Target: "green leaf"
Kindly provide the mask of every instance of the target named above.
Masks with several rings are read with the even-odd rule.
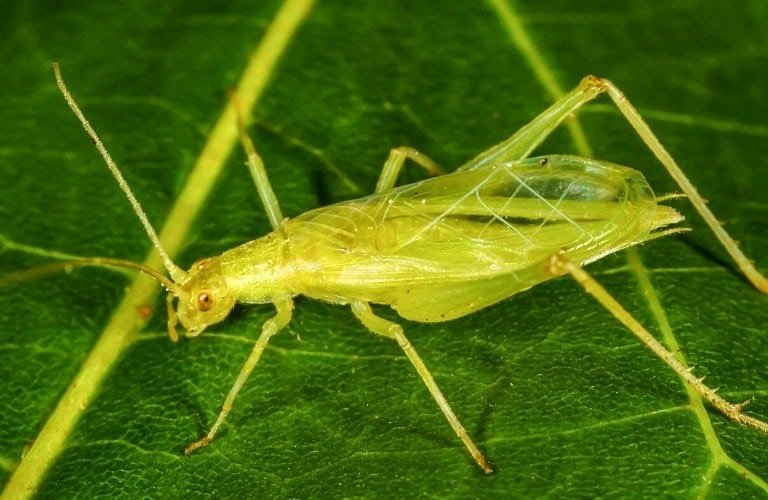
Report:
[[[518,2],[495,0],[486,2],[319,2],[304,14],[297,2],[220,3],[157,2],[11,2],[0,7],[2,75],[0,88],[0,276],[68,256],[104,255],[142,261],[150,246],[137,220],[56,88],[48,62],[58,59],[70,88],[124,172],[150,219],[160,228],[167,221],[182,247],[175,260],[183,267],[266,233],[270,228],[238,148],[226,164],[216,155],[202,165],[224,166],[220,176],[187,185],[190,175],[216,174],[216,170],[194,170],[205,144],[238,146],[215,126],[243,72],[252,67],[251,82],[265,81],[263,93],[252,85],[242,94],[256,98],[251,131],[286,216],[371,192],[389,148],[407,144],[452,167],[508,136],[590,72],[613,79],[639,109],[746,252],[765,272],[768,266],[767,183],[768,9],[763,2]],[[768,496],[768,436],[738,426],[689,396],[679,378],[569,279],[555,280],[474,315],[443,324],[402,324],[470,434],[497,470],[491,477],[481,473],[452,432],[397,344],[367,333],[346,308],[300,299],[290,328],[273,340],[236,402],[218,440],[191,457],[182,456],[183,447],[207,431],[272,307],[238,307],[228,320],[195,339],[168,342],[164,301],[130,290],[135,278],[107,270],[82,269],[0,287],[0,476],[9,498],[21,495],[18,485],[33,485],[42,496],[254,497],[725,496]],[[689,218],[690,234],[668,238],[602,260],[588,269],[660,339],[677,341],[688,362],[730,401],[756,398],[748,413],[768,419],[768,301],[747,283],[692,209],[683,200],[674,202]],[[640,168],[660,194],[677,190],[674,184],[605,97],[578,115],[593,156]],[[554,154],[584,150],[565,127],[540,149]],[[71,394],[92,394],[56,417]],[[187,229],[173,213],[200,213]],[[134,330],[150,306],[155,312],[144,329]],[[419,178],[419,169],[408,167],[403,181]]]

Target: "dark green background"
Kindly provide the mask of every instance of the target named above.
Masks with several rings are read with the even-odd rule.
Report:
[[[164,335],[164,315],[158,313],[108,377],[40,490],[44,496],[281,496],[550,497],[768,496],[768,438],[709,413],[724,453],[761,479],[748,482],[734,468],[720,467],[709,486],[701,478],[720,455],[707,445],[678,378],[569,280],[558,280],[464,319],[444,324],[404,326],[468,430],[498,470],[484,477],[469,459],[396,344],[367,334],[346,309],[300,299],[289,331],[276,338],[246,386],[219,440],[190,459],[180,451],[208,427],[270,308],[245,306],[203,337],[173,346]],[[142,260],[149,246],[138,222],[56,90],[48,63],[55,58],[152,219],[162,223],[240,73],[278,8],[278,2],[64,2],[26,1],[0,4],[0,236],[41,250]],[[552,101],[491,7],[484,2],[319,2],[296,34],[254,112],[253,135],[286,215],[371,192],[388,149],[403,144],[418,148],[446,166],[455,166],[517,129]],[[588,72],[611,78],[627,93],[748,253],[764,270],[768,264],[768,126],[768,6],[763,2],[638,2],[510,2],[559,84],[567,90]],[[120,273],[85,270],[0,289],[0,476],[4,483],[96,340],[128,282]],[[758,398],[748,411],[768,419],[768,300],[752,290],[686,203],[677,201],[695,232],[646,245],[638,251],[688,360],[730,399]],[[265,233],[269,226],[239,152],[230,162],[178,260],[182,266]],[[676,188],[606,100],[581,115],[594,155],[642,169],[660,194]],[[653,331],[659,331],[625,255],[619,253],[589,268]],[[48,260],[29,253],[0,249],[0,275]],[[574,151],[564,131],[541,149],[550,152]]]

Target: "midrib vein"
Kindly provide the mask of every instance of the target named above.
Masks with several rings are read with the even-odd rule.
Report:
[[[496,12],[512,41],[530,66],[534,76],[553,99],[557,100],[563,96],[565,92],[539,50],[528,34],[518,14],[511,5],[509,0],[487,0]],[[698,420],[713,459],[712,463],[702,479],[702,487],[698,493],[702,496],[707,494],[710,485],[720,467],[725,466],[745,474],[747,478],[763,490],[768,492],[768,483],[728,456],[723,449],[715,432],[701,396],[691,387],[681,380],[689,399],[692,409]],[[650,280],[648,269],[644,265],[636,248],[625,249],[629,269],[635,276],[651,311],[662,332],[664,340],[668,348],[677,354],[679,361],[686,362],[679,350],[679,346],[660,300]],[[573,142],[579,154],[587,157],[591,156],[591,149],[579,121],[575,118],[566,122]]]
[[[46,474],[64,448],[66,441],[83,412],[89,407],[101,383],[144,324],[135,310],[138,305],[156,302],[159,289],[155,281],[140,274],[131,284],[88,357],[51,414],[28,452],[21,461],[6,485],[1,498],[27,498],[34,494]],[[228,102],[215,125],[182,190],[171,210],[160,233],[160,238],[169,254],[174,256],[178,252],[188,232],[226,162],[237,141],[236,114],[232,102]],[[296,30],[311,10],[314,0],[287,0],[280,8],[251,57],[236,88],[239,106],[248,113],[262,94],[278,60],[285,51]],[[152,250],[143,264],[160,269],[162,264],[156,252]]]
[[[697,417],[708,448],[712,456],[712,461],[707,471],[703,476],[701,487],[697,494],[697,498],[704,498],[708,493],[710,487],[719,469],[724,466],[732,469],[746,478],[765,491],[768,491],[768,484],[764,480],[742,465],[731,458],[722,447],[713,426],[704,402],[698,392],[690,385],[682,381],[683,386],[688,396],[691,405],[691,409]],[[687,366],[687,362],[670,324],[665,310],[650,278],[650,274],[636,250],[626,252],[629,268],[638,281],[641,290],[648,303],[649,308],[657,323],[663,339],[668,349],[673,352],[678,360]]]

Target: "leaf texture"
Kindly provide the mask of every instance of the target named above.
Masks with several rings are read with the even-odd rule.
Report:
[[[150,246],[136,218],[56,90],[49,63],[57,59],[73,92],[114,156],[152,221],[160,228],[170,219],[179,245],[176,260],[181,267],[266,233],[270,227],[238,148],[226,162],[228,138],[212,154],[222,173],[196,170],[205,147],[214,138],[230,91],[259,57],[273,56],[273,63],[255,67],[264,88],[253,95],[251,131],[284,212],[289,218],[318,206],[370,194],[389,148],[408,144],[451,169],[508,136],[590,72],[611,79],[625,91],[763,273],[768,269],[767,128],[768,9],[763,2],[742,2],[736,8],[721,2],[489,2],[319,2],[296,12],[295,29],[277,45],[264,45],[270,30],[286,30],[283,15],[303,2],[130,2],[127,6],[100,2],[12,2],[0,6],[2,77],[0,84],[0,276],[67,256],[105,255],[143,261]],[[276,337],[240,395],[219,439],[196,455],[183,457],[183,447],[207,431],[271,307],[238,307],[228,320],[195,339],[168,342],[163,301],[131,295],[135,277],[103,270],[83,269],[0,287],[0,478],[8,498],[29,494],[12,488],[31,483],[41,497],[363,497],[768,497],[768,436],[736,426],[690,397],[680,380],[572,282],[562,278],[464,318],[439,324],[402,323],[468,431],[497,470],[491,477],[478,472],[395,343],[370,335],[344,308],[301,299],[288,331]],[[673,203],[686,215],[693,233],[657,241],[600,261],[588,268],[626,307],[731,401],[756,399],[747,412],[768,419],[768,300],[749,286],[691,208],[682,200]],[[659,194],[677,190],[606,98],[590,106],[536,151],[543,153],[585,154],[641,169]],[[38,453],[53,441],[35,442],[74,384],[88,384],[94,396],[71,413],[73,428],[58,433],[59,445]],[[81,371],[120,313],[126,330],[101,378]],[[32,457],[40,459],[21,483],[16,473]],[[421,178],[419,168],[407,167],[402,181]],[[198,199],[186,206],[190,176]],[[188,224],[171,216],[199,212]]]

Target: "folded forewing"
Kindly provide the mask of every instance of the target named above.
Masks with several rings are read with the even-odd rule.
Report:
[[[643,182],[638,188],[635,171],[618,166],[565,156],[552,156],[545,159],[535,158],[473,171],[462,171],[403,186],[386,192],[308,212],[293,221],[303,228],[295,228],[291,240],[303,243],[302,253],[322,259],[329,251],[333,255],[327,265],[348,265],[356,259],[379,259],[389,264],[401,262],[400,268],[404,273],[423,271],[423,276],[414,276],[414,280],[479,278],[523,270],[545,260],[560,248],[586,255],[624,244],[622,239],[637,218],[636,213],[647,187]],[[345,261],[329,262],[341,255]]]

